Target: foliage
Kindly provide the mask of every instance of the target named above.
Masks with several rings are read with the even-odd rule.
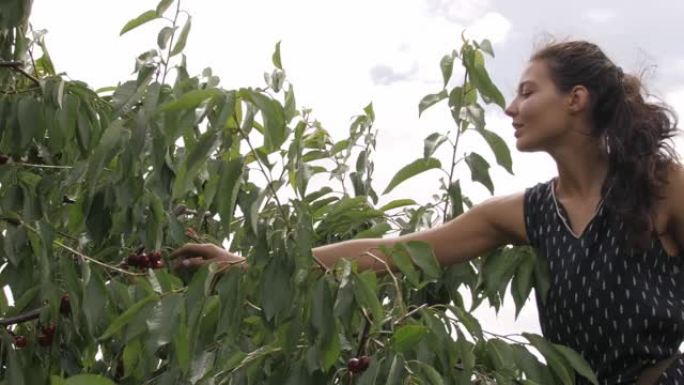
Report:
[[[519,313],[533,287],[542,301],[549,284],[546,263],[525,247],[507,247],[444,270],[439,266],[429,245],[413,241],[384,250],[400,271],[381,274],[358,270],[353,262],[341,260],[331,272],[319,267],[310,248],[337,241],[408,233],[431,227],[460,215],[471,200],[462,195],[456,167],[464,159],[473,180],[494,191],[486,158],[474,152],[456,160],[459,137],[468,130],[480,134],[492,148],[497,163],[511,173],[511,155],[502,139],[486,128],[482,101],[503,107],[505,101],[485,70],[484,54],[493,55],[490,43],[464,40],[461,48],[440,60],[444,89],[421,100],[418,113],[446,99],[456,127],[455,134],[435,132],[425,138],[423,157],[400,169],[384,191],[394,190],[409,178],[434,168],[445,173],[434,202],[423,204],[402,198],[381,206],[372,182],[376,136],[372,103],[353,119],[347,138],[335,141],[307,109],[298,109],[292,84],[288,82],[277,43],[265,87],[223,89],[209,67],[196,77],[188,74],[183,52],[192,23],[177,0],[165,0],[124,25],[122,35],[147,22],[165,23],[157,38],[157,47],[136,57],[136,77],[101,93],[56,73],[41,33],[27,28],[31,1],[15,0],[0,3],[0,146],[1,284],[0,375],[3,383],[19,384],[174,384],[466,384],[475,383],[574,384],[575,371],[596,380],[585,362],[573,351],[525,333],[527,342],[488,334],[470,313],[485,300],[498,309],[509,286]],[[177,276],[168,267],[168,252],[190,240],[223,244],[249,259],[249,271],[218,272],[214,264],[189,276]],[[445,143],[452,145],[453,161],[445,170],[433,155]],[[448,90],[455,63],[464,66],[464,81]],[[473,305],[466,310],[461,295],[465,286],[472,293]],[[326,186],[311,192],[314,179],[327,178]],[[527,349],[533,347],[546,358],[547,366]]]

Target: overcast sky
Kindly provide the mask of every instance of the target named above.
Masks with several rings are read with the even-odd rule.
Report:
[[[599,45],[627,72],[645,72],[648,89],[684,115],[684,48],[679,41],[684,34],[684,2],[668,0],[629,1],[451,0],[350,0],[344,1],[304,0],[251,0],[247,1],[185,0],[183,6],[194,18],[186,52],[190,74],[198,74],[204,67],[212,67],[224,88],[263,85],[263,72],[272,68],[270,59],[276,42],[282,40],[282,60],[289,80],[294,84],[298,104],[313,108],[313,113],[337,141],[346,135],[350,118],[372,101],[375,107],[378,138],[375,166],[375,190],[382,191],[399,168],[422,155],[423,139],[434,131],[445,132],[453,126],[446,104],[437,105],[418,118],[418,101],[426,94],[441,90],[440,57],[459,46],[462,29],[472,38],[490,38],[497,58],[488,60],[489,71],[508,102],[513,98],[521,70],[534,48],[549,37],[591,40]],[[47,42],[57,70],[99,88],[130,78],[135,56],[156,46],[156,34],[163,22],[153,22],[121,37],[117,35],[126,21],[156,6],[157,0],[34,0],[32,22],[35,29],[48,29]],[[517,191],[557,175],[554,162],[545,154],[517,154],[510,120],[502,112],[491,108],[487,116],[488,127],[506,140],[513,152],[515,177],[496,167],[492,170],[497,195]],[[532,302],[514,324],[511,298],[497,319],[487,308],[476,313],[485,329],[504,333],[539,332],[536,310]],[[381,200],[410,196],[426,202],[437,189],[439,174],[434,171],[401,186]],[[495,164],[494,159],[478,137],[465,139],[461,152],[477,149]],[[482,187],[466,186],[465,190],[477,203],[489,196]],[[438,154],[445,166],[451,160],[447,151]],[[461,169],[462,180],[470,180],[466,170]],[[682,153],[682,138],[677,139],[678,151]]]

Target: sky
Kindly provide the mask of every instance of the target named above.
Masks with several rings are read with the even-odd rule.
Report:
[[[636,1],[632,0],[576,1],[506,0],[352,0],[343,1],[307,0],[251,0],[247,1],[185,0],[181,5],[192,17],[192,28],[186,49],[191,76],[210,66],[224,88],[264,85],[263,72],[272,70],[271,57],[276,42],[281,41],[282,60],[289,81],[294,85],[298,105],[313,108],[313,114],[337,141],[345,137],[352,117],[371,101],[374,105],[378,135],[374,178],[376,191],[382,191],[399,168],[422,156],[424,137],[454,128],[446,103],[436,105],[418,118],[418,103],[424,95],[441,91],[442,82],[439,59],[459,46],[464,27],[468,38],[491,40],[496,57],[486,59],[489,72],[508,102],[513,98],[520,74],[533,50],[551,37],[588,40],[597,44],[627,73],[642,73],[650,94],[670,104],[680,115],[684,115],[684,46],[677,42],[684,33],[684,2],[666,0]],[[131,78],[135,56],[156,46],[156,33],[164,24],[158,20],[119,37],[120,28],[129,20],[156,6],[157,0],[34,0],[32,22],[34,29],[47,29],[46,39],[56,70],[98,88]],[[514,176],[493,165],[491,172],[497,195],[519,191],[557,175],[554,161],[544,153],[517,153],[510,119],[498,108],[487,108],[487,127],[503,138],[512,150]],[[509,296],[498,316],[484,305],[475,313],[486,330],[503,334],[540,331],[533,298],[515,321],[513,301]],[[407,196],[426,203],[438,188],[438,171],[430,171],[396,188],[393,192],[380,198],[382,202]],[[458,169],[467,195],[477,204],[490,195],[485,189],[470,182],[468,169]],[[477,151],[495,165],[494,158],[480,138],[466,135],[460,152]],[[437,152],[444,166],[450,164],[450,152]],[[681,155],[684,144],[681,136],[674,141]]]

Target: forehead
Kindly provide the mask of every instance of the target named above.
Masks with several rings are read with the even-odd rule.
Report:
[[[544,62],[537,60],[528,62],[521,75],[519,83],[519,87],[527,83],[535,84],[539,85],[552,84],[552,81],[548,67]]]

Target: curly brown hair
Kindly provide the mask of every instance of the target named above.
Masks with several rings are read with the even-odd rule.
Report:
[[[609,166],[608,175],[601,188],[604,197],[610,185],[611,190],[605,201],[605,206],[624,220],[630,245],[644,249],[649,242],[654,228],[652,215],[656,201],[662,199],[662,188],[667,182],[667,174],[671,165],[680,164],[671,140],[678,132],[676,113],[666,103],[646,101],[648,95],[639,76],[624,74],[622,69],[610,60],[597,45],[584,41],[567,41],[547,44],[532,55],[531,61],[540,60],[547,64],[553,81],[560,91],[567,92],[577,85],[582,85],[589,90],[592,115],[594,125],[592,135],[605,138],[609,154]]]

